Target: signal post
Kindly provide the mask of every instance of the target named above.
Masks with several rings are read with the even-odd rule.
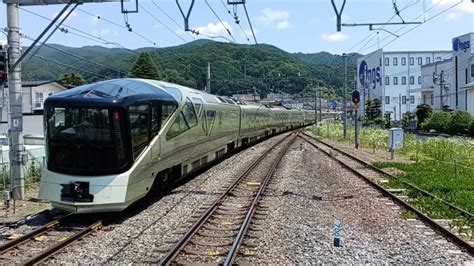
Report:
[[[355,117],[354,121],[355,125],[355,148],[358,149],[359,145],[359,141],[358,122],[358,112],[360,99],[360,95],[359,91],[355,90],[352,94],[352,102],[354,103]]]

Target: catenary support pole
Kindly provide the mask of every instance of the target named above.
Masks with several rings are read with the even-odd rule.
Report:
[[[209,62],[208,61],[207,70],[207,76],[206,80],[207,82],[206,88],[206,92],[211,93],[211,67]]]
[[[345,140],[347,137],[347,102],[346,98],[347,92],[347,56],[344,52],[343,56],[344,60],[344,70],[343,89],[343,99],[342,103],[343,119],[343,136]]]
[[[355,128],[355,148],[358,149],[359,147],[359,138],[358,121],[358,111],[356,107],[355,112],[355,117],[354,121],[355,125],[354,124]]]
[[[21,69],[21,64],[16,63],[20,57],[20,43],[19,20],[19,13],[18,4],[7,4],[7,24],[8,30],[9,62],[14,68],[9,70],[8,77],[9,101],[9,109],[10,113],[8,114],[10,149],[10,172],[12,180],[13,192],[13,199],[24,199],[24,176],[22,164],[24,152],[22,133],[23,126],[22,105]]]

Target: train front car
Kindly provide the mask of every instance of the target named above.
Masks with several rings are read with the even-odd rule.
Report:
[[[45,113],[44,117],[46,146],[46,161],[42,176],[39,197],[50,201],[54,207],[76,213],[112,211],[121,211],[146,194],[153,181],[150,177],[131,181],[149,162],[149,157],[143,155],[145,149],[150,149],[150,142],[157,133],[164,121],[178,106],[177,100],[169,93],[141,80],[123,79],[100,82],[78,87],[49,97],[45,102]]]

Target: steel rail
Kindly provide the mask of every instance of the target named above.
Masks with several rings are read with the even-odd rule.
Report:
[[[221,202],[233,191],[242,180],[265,159],[270,152],[290,136],[290,134],[280,140],[267,150],[248,167],[246,171],[239,176],[230,187],[228,187],[226,191],[222,193],[200,217],[181,238],[160,261],[159,264],[163,266],[171,264],[176,258],[181,251],[189,241],[204,224],[210,217],[218,207]]]
[[[452,209],[458,211],[471,220],[473,218],[473,214],[468,211],[461,208],[433,194],[415,185],[403,180],[401,180],[397,177],[369,163],[364,161],[357,157],[339,148],[324,141],[318,139],[305,133],[301,133],[304,135],[317,141],[346,156],[369,168],[394,180],[398,180],[407,186],[412,188],[420,192],[426,196],[433,198],[439,201],[448,206]]]
[[[257,208],[257,204],[258,204],[263,194],[275,172],[283,157],[287,153],[288,149],[295,139],[297,135],[287,143],[279,154],[275,161],[272,163],[271,167],[267,173],[265,179],[255,197],[240,228],[238,233],[233,242],[233,244],[229,252],[223,265],[225,266],[229,266],[233,264],[235,260],[239,250],[242,242],[247,232],[254,214]]]
[[[64,248],[70,244],[95,231],[102,227],[102,222],[103,221],[99,220],[71,236],[55,245],[50,247],[39,254],[28,260],[21,263],[21,264],[26,265],[33,265],[39,263],[43,261],[60,250]]]
[[[68,214],[58,219],[56,219],[22,236],[8,242],[1,246],[0,247],[0,254],[2,254],[15,247],[23,243],[32,239],[37,236],[42,234],[59,226],[62,221],[71,215],[72,214]]]
[[[474,255],[474,247],[467,241],[463,239],[450,230],[441,225],[413,206],[403,200],[377,183],[373,180],[337,158],[327,151],[318,146],[311,141],[304,137],[298,136],[301,138],[312,146],[321,151],[337,162],[356,175],[360,177],[369,184],[384,194],[391,198],[400,205],[409,210],[415,213],[422,221],[426,223],[430,226],[435,230],[439,232],[451,240],[457,245],[461,248],[466,250],[470,255]],[[320,143],[330,148],[331,148],[331,145],[327,145],[321,142]],[[320,141],[314,138],[310,136],[313,140]],[[345,156],[348,157],[352,159],[352,156]]]

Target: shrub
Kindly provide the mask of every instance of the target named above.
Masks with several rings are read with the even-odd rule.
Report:
[[[414,123],[415,115],[416,114],[412,114],[414,113],[407,111],[403,116],[401,123],[402,128],[407,129],[413,128],[412,127]]]
[[[429,119],[432,115],[433,111],[430,105],[426,104],[421,104],[417,106],[416,116],[418,121],[418,126],[421,127],[421,125],[425,120]]]
[[[472,121],[472,117],[471,116],[468,112],[464,111],[456,111],[450,118],[447,130],[447,132],[454,135],[455,134],[460,134],[458,133],[464,134],[468,133],[469,128]]]
[[[446,112],[434,112],[430,120],[429,129],[433,129],[441,133],[446,133],[450,120],[450,114]]]
[[[474,120],[473,120],[470,125],[469,131],[469,135],[472,137],[474,137]]]

